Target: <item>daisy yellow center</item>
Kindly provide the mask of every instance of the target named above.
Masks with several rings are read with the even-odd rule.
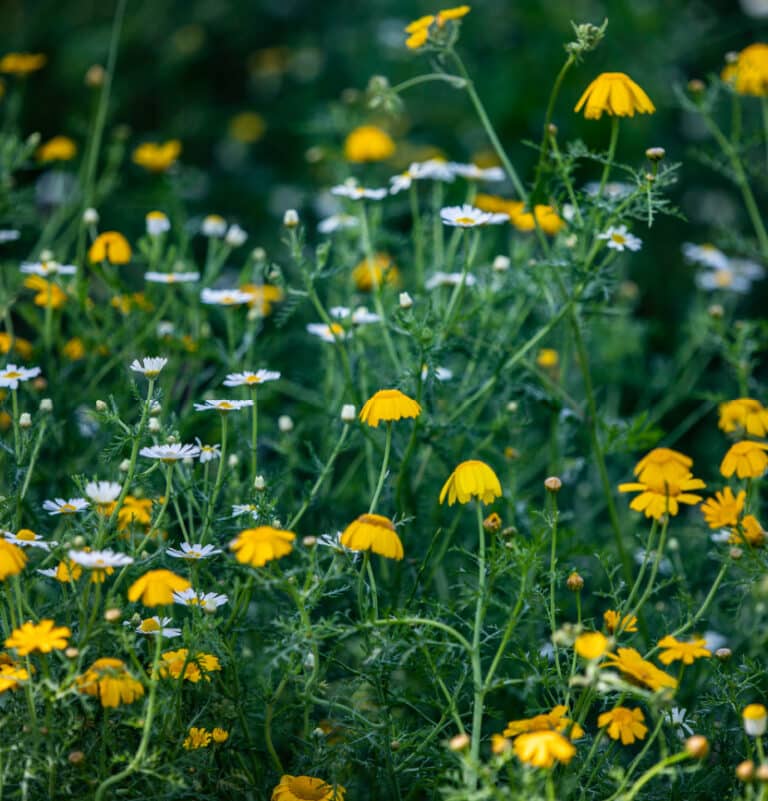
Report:
[[[142,632],[152,632],[160,630],[160,624],[154,619],[150,618],[143,621],[142,622],[139,627]]]
[[[199,598],[195,596],[188,599],[187,602],[188,605],[202,605],[200,600]]]
[[[26,530],[21,530],[16,534],[16,538],[20,540],[29,541],[33,541],[36,539],[36,535],[32,531]]]
[[[301,801],[320,801],[325,798],[328,792],[329,788],[324,782],[314,781],[308,777],[299,776],[293,779],[290,783],[290,789],[295,798]]]
[[[253,375],[251,376],[247,376],[245,380],[246,385],[247,384],[254,384],[259,383],[261,382],[261,378],[259,376]]]
[[[160,371],[158,370],[145,370],[144,373],[147,377],[151,377],[153,378],[158,376]]]
[[[221,302],[224,304],[234,304],[235,302],[235,298],[230,295],[226,295],[221,298]]]
[[[727,287],[731,285],[732,281],[732,277],[730,273],[726,271],[722,270],[716,273],[715,280],[717,285],[721,287]]]
[[[76,511],[76,507],[72,504],[68,503],[64,503],[60,508],[60,512],[65,513],[71,512],[75,512]]]
[[[332,334],[339,335],[343,333],[343,329],[341,325],[337,323],[333,323],[328,327],[328,331]]]
[[[15,371],[9,371],[4,374],[4,377],[8,379],[12,379],[21,378],[22,376],[21,372]]]
[[[188,554],[190,558],[200,558],[202,557],[202,553],[200,551],[196,550],[189,550]]]
[[[104,567],[105,565],[105,561],[102,559],[100,558],[95,561],[96,566],[100,567]]]
[[[221,409],[226,409],[228,410],[234,408],[232,404],[227,401],[223,401],[218,404],[218,408]]]
[[[466,224],[473,224],[475,223],[475,219],[471,217],[465,216],[461,217],[457,217],[456,220],[457,223]]]
[[[618,244],[626,244],[626,237],[623,235],[618,233],[614,233],[610,236],[612,241]]]

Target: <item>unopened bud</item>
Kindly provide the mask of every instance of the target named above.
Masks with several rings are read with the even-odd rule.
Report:
[[[76,765],[80,764],[85,760],[85,756],[84,752],[80,751],[73,751],[69,753],[67,758],[71,765]]]
[[[149,432],[154,433],[158,433],[161,429],[161,424],[160,420],[156,417],[150,417],[148,424],[148,428]]]
[[[471,741],[469,735],[463,733],[455,736],[449,740],[448,745],[449,749],[456,752],[464,750],[469,747]]]
[[[122,612],[119,608],[112,607],[106,610],[104,614],[104,619],[108,622],[115,622],[120,620]]]
[[[253,486],[256,491],[264,491],[266,487],[266,481],[263,475],[257,475],[254,479]]]
[[[558,127],[553,123],[548,123],[546,131],[549,136],[556,137],[558,133]]]
[[[295,228],[299,223],[299,217],[298,212],[294,209],[289,209],[285,211],[283,218],[283,225],[288,228]]]
[[[664,148],[660,147],[651,147],[645,150],[646,157],[651,161],[657,162],[662,160],[665,158],[666,152]]]
[[[251,258],[256,262],[262,262],[266,260],[267,255],[266,250],[262,247],[255,247],[251,252]]]
[[[75,548],[79,548],[83,547],[86,543],[85,539],[82,535],[78,535],[73,538],[72,543]]]
[[[729,660],[732,655],[732,651],[728,648],[724,647],[722,648],[718,648],[715,652],[715,657],[719,660],[723,662]]]
[[[692,758],[699,759],[703,759],[709,754],[709,744],[707,738],[701,735],[694,735],[686,739],[685,744],[685,749]]]
[[[724,307],[720,304],[713,304],[708,307],[708,315],[714,319],[721,319],[724,315]]]
[[[736,63],[739,59],[739,52],[735,51],[729,51],[725,54],[724,59],[726,64],[732,64]]]
[[[729,551],[729,555],[732,559],[736,560],[740,560],[743,555],[743,549],[736,547],[732,547]]]
[[[48,398],[45,398],[41,400],[39,407],[40,412],[45,413],[51,413],[53,410],[53,406],[52,399]]]
[[[759,781],[764,783],[768,781],[768,764],[764,763],[758,766],[755,772],[755,778]]]
[[[317,537],[310,535],[303,537],[302,541],[302,545],[307,548],[314,547],[317,542]]]
[[[751,759],[743,761],[736,767],[735,772],[737,779],[743,782],[749,782],[753,780],[755,773],[755,764]]]
[[[99,215],[98,211],[94,208],[86,208],[83,213],[83,222],[88,225],[96,225],[99,221]]]
[[[493,270],[497,272],[503,272],[509,270],[511,265],[511,261],[508,256],[501,255],[497,255],[492,264]]]
[[[233,453],[229,455],[227,461],[228,467],[232,468],[236,467],[239,463],[239,459],[238,455]]]
[[[127,472],[130,468],[130,461],[129,459],[125,459],[120,462],[119,466],[119,470],[122,472]]]
[[[286,415],[281,415],[278,419],[278,426],[279,430],[283,433],[287,433],[293,430],[294,425],[292,420],[290,416]]]
[[[161,404],[157,401],[152,401],[149,411],[150,415],[159,415],[162,410]]]
[[[64,651],[66,657],[70,659],[76,659],[79,655],[79,649],[75,647],[71,646]]]
[[[645,178],[648,183],[652,183],[656,181],[656,176],[652,173],[647,172],[649,173],[645,173]]]
[[[356,410],[354,404],[344,404],[341,411],[341,419],[343,422],[350,423],[355,421],[356,417]]]
[[[396,740],[392,740],[390,744],[390,749],[392,752],[396,752],[400,750],[401,746],[401,745],[400,741]]]
[[[700,94],[705,91],[706,87],[705,83],[699,79],[693,79],[688,82],[687,89],[692,94]]]
[[[556,476],[550,476],[544,480],[544,485],[547,491],[551,493],[555,493],[559,492],[562,487],[562,482],[560,478]]]
[[[574,571],[567,577],[566,584],[567,588],[573,592],[578,592],[582,590],[584,586],[584,579],[579,573]]]
[[[483,520],[483,527],[486,532],[490,534],[497,534],[501,529],[502,525],[502,521],[500,517],[497,513],[493,512],[488,517]]]
[[[101,412],[106,412],[108,408],[107,403],[102,400],[96,400],[95,405],[96,411]]]
[[[401,309],[410,309],[413,305],[413,300],[408,292],[401,292],[399,295],[399,305]]]
[[[32,421],[30,413],[24,411],[19,417],[19,426],[22,428],[30,428],[32,425]]]
[[[91,88],[97,88],[103,86],[106,76],[106,71],[103,66],[94,63],[87,71],[85,75],[85,85]]]

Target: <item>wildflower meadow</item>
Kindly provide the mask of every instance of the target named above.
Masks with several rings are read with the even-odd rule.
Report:
[[[302,0],[248,4],[115,0],[99,5],[5,4],[0,53],[0,799],[252,799],[256,801],[613,801],[768,798],[768,581],[763,481],[768,465],[765,286],[768,263],[768,2],[520,4],[515,10],[494,0],[446,8],[398,0],[331,8]]]

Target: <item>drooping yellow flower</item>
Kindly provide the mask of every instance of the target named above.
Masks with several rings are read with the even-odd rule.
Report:
[[[155,569],[147,572],[133,583],[128,590],[127,596],[130,602],[134,602],[140,599],[145,606],[152,607],[166,605],[173,603],[173,592],[181,592],[191,588],[191,583],[186,579],[166,569]]]
[[[585,106],[584,116],[588,119],[599,119],[604,112],[612,116],[624,117],[628,116],[633,117],[636,112],[642,114],[655,112],[655,107],[643,89],[624,73],[618,72],[607,72],[599,75],[585,90],[574,109],[577,113]]]
[[[600,632],[586,632],[579,635],[574,642],[574,649],[578,655],[585,659],[592,660],[596,659],[602,656],[608,650],[608,639]]]
[[[547,769],[552,768],[555,762],[566,764],[572,759],[576,752],[575,747],[565,737],[554,731],[537,731],[523,734],[516,738],[513,745],[516,754],[520,761],[533,766]]]
[[[684,454],[669,448],[662,447],[653,449],[638,461],[633,471],[638,480],[644,483],[655,484],[672,483],[688,478],[693,464],[692,459]]]
[[[760,523],[754,515],[746,515],[742,520],[739,527],[733,528],[729,542],[733,544],[738,544],[746,541],[752,547],[761,547],[765,544],[766,536],[766,532]]]
[[[54,621],[50,619],[43,619],[38,624],[28,621],[12,631],[11,635],[5,640],[5,647],[15,649],[20,656],[26,656],[34,652],[49,653],[53,650],[64,650],[67,646],[67,640],[71,635],[71,631],[67,626],[57,627]]]
[[[360,421],[372,427],[377,427],[381,421],[389,422],[407,418],[415,418],[421,414],[421,407],[417,402],[396,389],[384,389],[378,391],[366,401],[359,414]]]
[[[396,148],[392,137],[384,130],[374,125],[364,125],[356,128],[347,135],[344,145],[344,153],[347,161],[357,163],[376,162],[386,160],[394,154]]]
[[[0,58],[0,73],[24,76],[32,72],[37,71],[43,68],[47,61],[47,55],[39,53],[9,53]]]
[[[136,164],[151,172],[158,173],[165,172],[175,163],[179,156],[182,148],[179,140],[174,139],[161,143],[147,142],[140,145],[133,151],[132,160]]]
[[[37,159],[44,163],[55,161],[67,161],[73,159],[77,153],[77,145],[71,138],[64,136],[56,136],[39,146],[36,153]]]
[[[449,507],[457,501],[463,504],[468,503],[473,497],[485,504],[489,504],[502,495],[502,491],[499,479],[493,470],[484,462],[477,460],[469,460],[459,464],[442,487],[438,501],[442,504],[447,496]]]
[[[742,715],[745,731],[749,736],[756,737],[760,737],[765,733],[768,722],[768,709],[762,704],[750,704],[743,709]]]
[[[352,277],[357,289],[362,292],[368,292],[382,285],[398,287],[400,283],[400,273],[389,254],[382,252],[378,252],[370,263],[366,258],[358,263],[352,271]]]
[[[188,734],[183,743],[183,748],[187,750],[194,750],[207,747],[210,743],[212,739],[212,733],[206,730],[205,728],[191,727],[188,732]]]
[[[35,305],[41,307],[46,307],[50,306],[53,309],[57,309],[63,306],[67,300],[67,295],[58,285],[37,275],[28,275],[23,282],[24,287],[34,290],[37,293],[33,299]]]
[[[18,688],[20,683],[29,679],[29,675],[28,670],[10,661],[0,664],[0,694],[10,690],[14,690]]]
[[[753,43],[740,52],[733,67],[734,87],[737,93],[747,95],[763,97],[768,96],[768,44],[762,43]]]
[[[618,648],[616,653],[610,653],[608,660],[600,666],[604,668],[616,668],[630,681],[645,686],[653,691],[657,691],[664,688],[676,689],[677,685],[677,680],[654,665],[650,662],[645,660],[635,648]]]
[[[229,732],[219,727],[214,727],[211,733],[214,742],[219,744],[223,743],[227,741],[229,737]]]
[[[231,118],[229,125],[229,135],[235,140],[244,144],[253,144],[262,138],[266,129],[266,124],[263,117],[259,113],[246,111],[238,114]]]
[[[566,224],[553,207],[545,204],[536,204],[532,212],[524,210],[524,204],[521,203],[519,208],[516,213],[511,214],[511,221],[517,230],[525,232],[533,231],[537,224],[544,233],[553,236],[559,232]]]
[[[27,562],[27,556],[21,548],[14,544],[7,541],[4,537],[0,537],[0,582],[11,576],[19,574],[23,569]]]
[[[642,711],[639,707],[634,709],[619,706],[598,716],[598,728],[607,728],[608,736],[615,740],[621,740],[623,745],[631,745],[637,740],[644,739],[648,730],[644,723],[644,716]]]
[[[343,546],[354,551],[371,551],[387,558],[401,560],[404,555],[402,543],[391,520],[378,514],[363,514],[347,526],[340,540]]]
[[[120,265],[129,263],[131,259],[132,253],[131,248],[126,238],[120,233],[116,231],[108,231],[100,234],[94,241],[89,250],[88,256],[91,263],[102,262],[107,262],[114,265]]]
[[[7,354],[14,351],[25,359],[29,359],[32,354],[32,344],[28,340],[18,337],[12,337],[8,332],[0,332],[0,353]]]
[[[730,487],[725,487],[723,491],[717,491],[714,497],[709,499],[701,505],[701,510],[709,527],[715,529],[737,525],[744,508],[747,493],[742,489],[735,497]]]
[[[292,532],[267,526],[262,526],[241,531],[230,544],[230,549],[234,551],[237,561],[256,567],[262,567],[268,562],[282,557],[291,553],[296,535]]]
[[[567,717],[568,708],[564,705],[557,705],[548,713],[537,715],[530,718],[509,721],[503,733],[504,737],[517,737],[524,733],[542,731],[554,731],[562,734],[568,732],[571,740],[577,740],[585,734],[582,727]]]
[[[703,489],[705,485],[703,481],[692,476],[688,469],[689,458],[670,449],[662,448],[653,450],[638,462],[634,470],[640,481],[620,484],[618,488],[620,492],[641,492],[630,503],[630,509],[644,512],[645,516],[659,519],[665,514],[678,515],[680,503],[695,505],[702,500],[701,496],[692,494],[690,490]]]
[[[751,436],[758,437],[765,437],[768,433],[768,412],[759,401],[751,398],[739,398],[719,404],[718,408],[719,414],[718,427],[726,433],[741,431]]]
[[[319,778],[306,776],[283,775],[279,784],[272,790],[271,801],[344,801],[346,790],[342,785],[332,785]]]
[[[607,631],[612,634],[617,631],[630,633],[637,632],[637,617],[633,615],[626,615],[622,619],[618,611],[613,610],[605,610],[603,618]]]
[[[720,466],[720,473],[727,478],[735,473],[740,478],[758,478],[762,476],[768,467],[768,444],[755,442],[750,440],[743,440],[733,444],[726,454]]]
[[[681,661],[686,665],[690,665],[698,658],[711,656],[711,652],[705,647],[706,641],[704,638],[696,639],[690,642],[681,642],[671,635],[667,635],[658,642],[658,647],[665,650],[659,655],[659,659],[663,664],[668,665],[675,661]]]
[[[76,678],[77,687],[80,692],[98,697],[102,707],[116,707],[122,704],[128,704],[133,702],[144,695],[144,689],[141,683],[130,674],[124,662],[115,658],[99,658],[84,673]]]
[[[186,647],[178,650],[164,652],[161,656],[161,661],[159,667],[159,674],[161,678],[169,678],[178,679],[183,676],[183,680],[198,683],[203,679],[210,681],[210,673],[221,671],[221,664],[215,655],[199,652],[192,655]]]

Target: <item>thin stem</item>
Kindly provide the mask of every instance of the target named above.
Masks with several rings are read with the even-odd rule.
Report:
[[[470,753],[470,789],[476,789],[478,783],[477,766],[479,762],[480,745],[482,737],[482,723],[484,707],[485,688],[483,680],[480,649],[481,637],[486,599],[485,530],[483,524],[483,509],[481,503],[478,499],[476,506],[478,533],[478,584],[473,632],[471,656],[474,692],[473,715],[472,721]]]
[[[258,473],[258,452],[257,448],[258,442],[258,396],[256,386],[251,386],[251,396],[253,403],[251,411],[251,485],[253,488],[255,479]]]
[[[614,160],[618,138],[619,128],[619,116],[611,116],[611,128],[609,145],[607,159],[602,174],[597,197],[602,198],[603,192]]]
[[[387,420],[387,426],[384,453],[381,469],[376,487],[369,509],[368,514],[374,514],[383,486],[386,477],[391,448],[392,430],[392,422]]]

